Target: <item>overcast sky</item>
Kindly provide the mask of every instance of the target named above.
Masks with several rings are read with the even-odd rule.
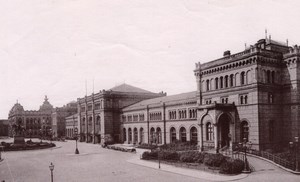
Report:
[[[222,57],[224,50],[230,50],[235,53],[243,50],[245,43],[249,45],[264,37],[266,27],[272,39],[285,42],[288,37],[290,45],[300,44],[300,1],[275,0],[249,1],[234,0],[230,1],[202,0],[147,0],[47,0],[0,0],[0,85],[0,118],[7,118],[9,110],[18,100],[26,110],[38,109],[46,94],[51,104],[58,107],[85,95],[85,80],[87,80],[88,95],[93,91],[93,79],[95,92],[104,89],[109,89],[124,82],[128,84],[154,92],[164,91],[170,95],[185,92],[194,91],[196,87],[195,78],[193,72],[196,62],[207,62]]]

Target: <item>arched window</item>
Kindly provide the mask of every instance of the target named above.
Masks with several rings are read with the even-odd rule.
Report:
[[[271,74],[269,70],[267,72],[267,83],[271,83]]]
[[[123,142],[124,142],[127,140],[126,137],[127,139],[126,134],[126,128],[123,128]]]
[[[213,127],[211,123],[209,121],[206,125],[206,140],[211,141],[213,140]]]
[[[170,130],[170,137],[171,141],[169,142],[174,143],[176,140],[176,130],[173,126]]]
[[[222,90],[223,86],[223,77],[221,75],[220,80],[220,87]]]
[[[132,141],[132,131],[130,127],[128,130],[128,143],[130,144]]]
[[[100,125],[100,116],[98,115],[96,119],[96,125]]]
[[[144,143],[144,133],[143,128],[140,128],[140,143]]]
[[[134,133],[133,144],[137,144],[138,140],[138,132],[137,128],[134,128]]]
[[[271,83],[275,83],[275,79],[276,81],[275,76],[275,71],[272,71],[271,78]]]
[[[228,76],[226,74],[225,79],[225,88],[229,87],[228,86]]]
[[[209,91],[210,89],[209,85],[210,86],[209,80],[206,80],[206,90]]]
[[[247,142],[249,139],[249,129],[248,122],[246,121],[242,121],[241,126],[241,141],[245,141],[244,140],[245,137]]]
[[[230,76],[230,87],[233,87],[234,85],[234,75],[232,73]]]
[[[186,142],[186,129],[183,127],[180,128],[180,134],[179,132],[180,137],[180,141],[182,142]]]
[[[91,125],[92,125],[92,119],[93,121],[92,117],[89,117],[89,121],[88,124]]]
[[[190,139],[191,143],[196,144],[198,143],[198,139],[197,128],[196,127],[192,127],[190,130]]]
[[[218,89],[219,87],[219,79],[217,78],[215,78],[215,89]]]
[[[241,72],[241,85],[244,85],[246,82],[245,76],[245,72]]]
[[[152,128],[150,130],[150,144],[157,142],[155,140],[155,130],[156,129]]]
[[[162,133],[160,128],[158,126],[157,131],[157,142],[158,144],[162,144]]]

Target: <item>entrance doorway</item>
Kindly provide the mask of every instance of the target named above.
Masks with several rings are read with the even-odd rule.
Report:
[[[218,131],[219,138],[218,136],[219,147],[222,148],[227,146],[228,148],[230,144],[230,135],[229,137],[230,131],[230,119],[228,115],[226,114],[222,114],[219,119],[218,124]]]

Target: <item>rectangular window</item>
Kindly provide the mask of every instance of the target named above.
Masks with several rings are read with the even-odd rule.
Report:
[[[126,116],[124,115],[122,115],[122,122],[126,122]]]
[[[139,121],[144,121],[144,114],[139,114]]]
[[[88,105],[88,111],[91,111],[92,109],[92,105]]]
[[[133,121],[138,121],[138,115],[133,115]]]
[[[131,122],[132,120],[132,115],[128,115],[127,118],[128,122]]]
[[[99,110],[100,108],[100,103],[96,103],[95,106],[95,110]]]
[[[85,107],[83,105],[81,108],[81,112],[84,112],[85,111]]]

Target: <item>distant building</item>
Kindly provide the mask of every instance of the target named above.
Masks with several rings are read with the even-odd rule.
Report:
[[[2,119],[1,121],[0,119],[0,136],[9,136],[9,121],[7,120]]]
[[[10,132],[10,136],[12,136],[13,135],[11,126],[14,124],[20,124],[25,127],[26,131],[26,136],[28,137],[32,136],[33,137],[38,137],[42,135],[46,136],[47,134],[48,136],[51,128],[51,115],[53,108],[53,107],[49,102],[47,97],[46,95],[43,104],[41,105],[39,110],[24,110],[23,106],[19,103],[16,103],[12,108],[9,113],[9,114],[8,118],[10,127],[9,128]]]
[[[81,98],[77,99],[78,107],[78,119],[80,127],[79,128],[80,137],[81,141],[96,143],[103,143],[106,141],[111,141],[120,142],[120,126],[121,124],[120,119],[121,109],[125,107],[146,99],[149,99],[157,97],[165,96],[165,93],[154,93],[132,86],[125,84],[123,84],[108,90],[103,90],[97,93]]]
[[[66,129],[65,134],[66,132],[66,137],[70,138],[74,138],[75,136],[75,129],[76,127],[78,131],[78,115],[76,112],[76,114],[69,116],[65,118],[66,122]],[[77,134],[79,134],[78,132]]]
[[[70,116],[76,113],[77,113],[77,104],[76,102],[72,102],[62,107],[57,108],[53,109],[53,111],[51,115],[52,121],[52,126],[53,136],[56,137],[65,137],[66,135],[65,130],[66,132],[66,117]]]

